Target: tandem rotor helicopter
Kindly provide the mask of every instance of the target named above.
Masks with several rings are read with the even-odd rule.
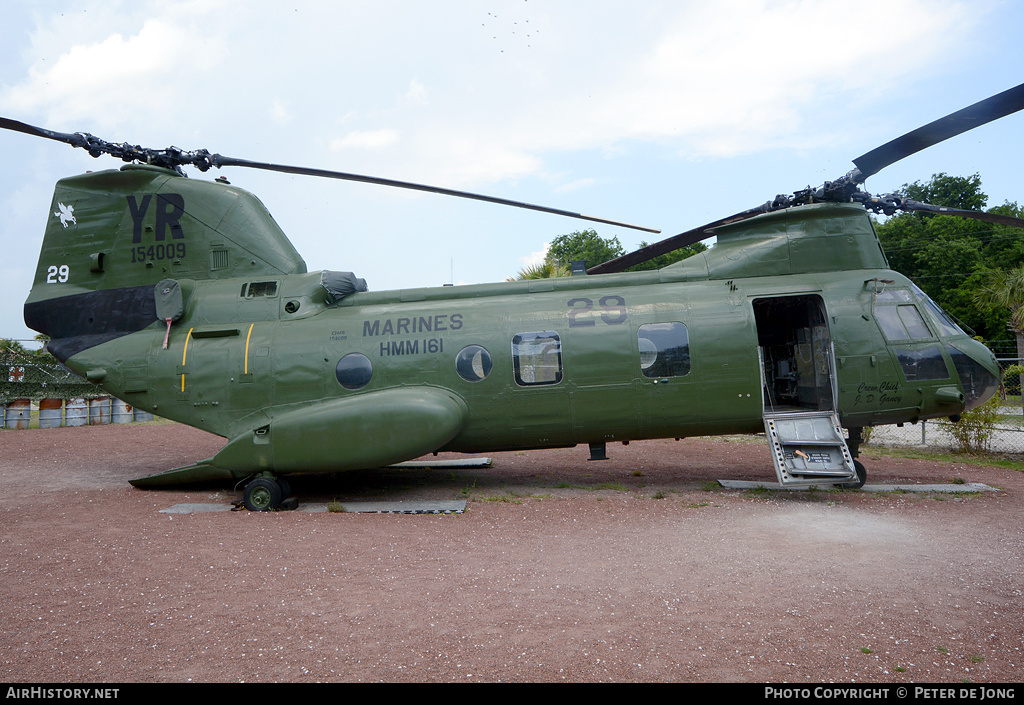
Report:
[[[228,442],[215,456],[130,483],[150,488],[208,481],[244,481],[244,504],[251,510],[274,510],[288,494],[290,475],[381,467],[440,451],[475,452],[589,445],[592,460],[603,458],[608,442],[767,431],[778,478],[782,484],[863,486],[867,472],[858,459],[863,427],[958,415],[988,400],[998,388],[999,372],[993,353],[970,337],[906,277],[890,269],[868,214],[902,210],[953,215],[1024,227],[1024,219],[936,206],[860,190],[866,178],[912,153],[1024,108],[1024,83],[898,138],[854,160],[855,169],[833,182],[795,192],[558,279],[373,292],[352,272],[311,271],[256,196],[225,182],[187,179],[181,169],[237,166],[410,188],[604,222],[612,221],[488,196],[353,174],[249,161],[200,151],[156,150],[104,141],[86,133],[59,133],[0,117],[0,127],[121,158],[124,167],[60,179],[56,185],[35,277],[24,311],[26,325],[50,337],[46,348],[72,371],[131,405],[224,437]],[[716,246],[658,271],[624,272],[627,267],[715,235]]]

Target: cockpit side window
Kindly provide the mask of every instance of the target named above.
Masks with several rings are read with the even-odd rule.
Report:
[[[244,298],[269,297],[273,297],[277,295],[277,281],[268,281],[266,282],[254,282],[242,285],[241,296]]]
[[[885,336],[889,341],[900,340],[930,339],[932,335],[917,308],[912,304],[902,304],[894,306],[890,305],[876,306],[875,314]]]
[[[951,317],[918,287],[913,284],[913,290],[923,305],[934,325],[939,329],[940,333],[943,337],[967,335],[951,318]]]
[[[941,308],[930,299],[926,298],[923,302],[926,309],[929,313],[931,318],[944,337],[967,335]]]

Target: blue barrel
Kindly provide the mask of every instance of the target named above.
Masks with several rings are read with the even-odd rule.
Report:
[[[28,429],[31,416],[31,401],[28,399],[16,399],[8,402],[5,417],[5,428],[10,429],[21,430]]]

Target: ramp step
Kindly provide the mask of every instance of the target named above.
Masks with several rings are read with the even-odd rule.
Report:
[[[828,479],[838,482],[848,482],[856,479],[856,470],[836,414],[830,411],[805,411],[807,412],[764,413],[764,423],[767,437],[772,448],[776,472],[781,485],[806,485]]]

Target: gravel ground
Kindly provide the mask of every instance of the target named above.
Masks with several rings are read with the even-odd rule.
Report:
[[[469,499],[468,511],[454,515],[223,512],[174,515],[158,511],[182,502],[231,503],[240,495],[226,486],[187,491],[136,491],[126,480],[214,455],[224,441],[188,427],[159,423],[0,432],[0,473],[9,492],[0,523],[2,680],[10,682],[468,681],[935,682],[1017,683],[1024,672],[1024,528],[1024,474],[1006,469],[907,459],[865,458],[870,483],[941,483],[956,478],[1000,488],[998,492],[964,495],[850,492],[775,492],[714,490],[713,479],[775,480],[766,445],[746,439],[659,441],[609,446],[609,461],[588,462],[585,448],[493,455],[494,467],[476,470],[386,470],[293,480],[299,500]]]

